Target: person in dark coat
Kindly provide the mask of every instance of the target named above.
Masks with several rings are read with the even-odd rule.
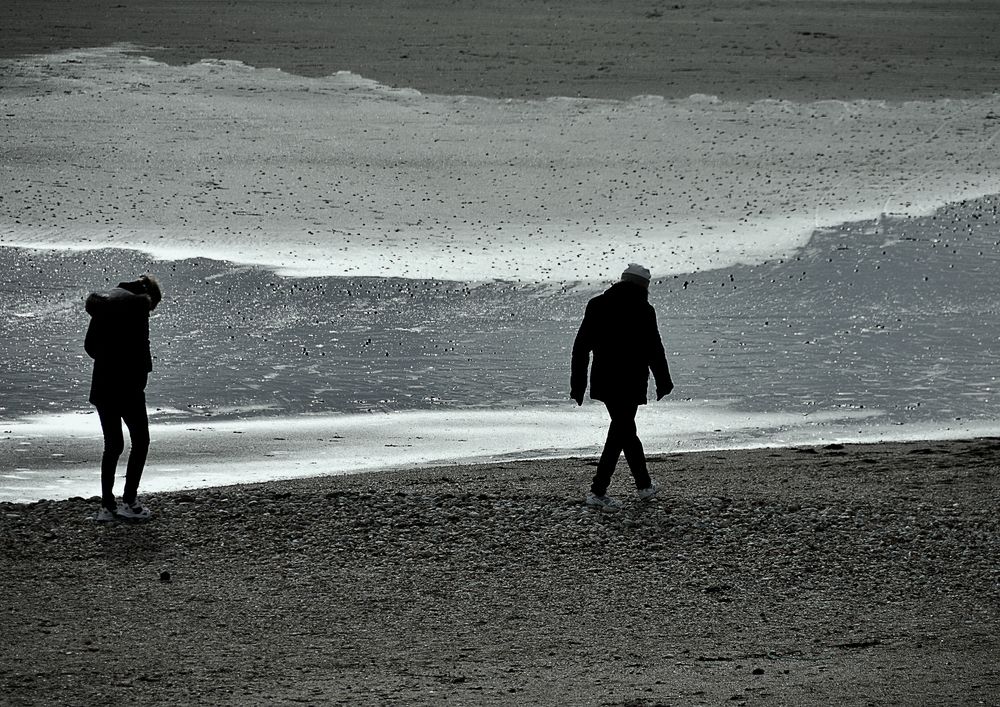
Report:
[[[583,404],[589,366],[591,398],[605,403],[611,420],[606,441],[586,503],[600,508],[617,509],[621,503],[606,495],[620,455],[624,452],[641,499],[646,500],[656,495],[657,487],[648,472],[643,448],[636,429],[635,417],[639,405],[646,404],[649,373],[654,373],[657,400],[672,392],[673,386],[653,307],[648,301],[649,271],[641,265],[629,264],[620,281],[588,302],[584,318],[574,342],[571,367],[571,396],[579,406]]]
[[[102,504],[97,516],[99,521],[109,521],[118,518],[145,520],[151,516],[149,509],[138,503],[137,492],[149,448],[149,433],[144,391],[152,364],[149,337],[149,317],[162,298],[160,286],[152,276],[145,275],[134,281],[121,283],[110,291],[90,293],[86,301],[86,310],[91,318],[85,341],[85,350],[94,361],[92,381],[89,400],[97,409],[104,437],[104,448],[101,467],[102,489]],[[130,432],[131,448],[127,463],[125,484],[121,501],[117,502],[113,492],[117,463],[124,450],[123,422]]]

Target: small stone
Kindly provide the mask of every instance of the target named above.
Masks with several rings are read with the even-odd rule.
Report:
[[[755,668],[752,672],[753,675],[763,675],[765,672],[763,668]]]
[[[169,571],[160,571],[159,578],[161,582],[167,583],[171,582],[171,575]]]

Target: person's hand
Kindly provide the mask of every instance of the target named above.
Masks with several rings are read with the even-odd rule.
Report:
[[[575,393],[571,393],[571,398],[576,402],[578,406],[582,406],[584,397],[583,393],[579,393],[573,392]]]
[[[665,386],[657,389],[657,401],[661,400],[665,396],[670,394],[674,387],[672,382],[668,382]]]

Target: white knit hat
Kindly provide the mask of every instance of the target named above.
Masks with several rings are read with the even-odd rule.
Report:
[[[648,288],[651,276],[650,270],[639,264],[631,263],[622,274],[621,279],[623,281],[632,282]]]

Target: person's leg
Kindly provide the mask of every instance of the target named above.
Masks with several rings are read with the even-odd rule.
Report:
[[[606,442],[597,466],[591,489],[592,493],[599,496],[605,495],[620,456],[625,446],[635,434],[634,418],[637,405],[605,402],[610,418],[610,422]]]
[[[637,434],[637,429],[635,420],[638,404],[622,404],[615,407],[612,425],[616,428],[615,433],[635,481],[637,488],[641,489],[649,486],[651,482],[647,469],[643,446]]]
[[[97,409],[102,428],[104,439],[104,447],[101,466],[102,498],[102,505],[112,510],[116,508],[116,503],[113,489],[114,485],[117,463],[124,449],[124,441],[119,410],[113,406],[98,406]]]
[[[139,484],[142,475],[148,452],[150,440],[147,414],[144,395],[140,394],[128,403],[122,412],[122,417],[129,431],[131,444],[131,448],[127,463],[126,480],[122,500],[128,504],[135,503]]]
[[[634,479],[637,489],[645,489],[651,486],[652,481],[649,475],[643,448],[641,441],[638,437],[635,419],[638,406],[632,406],[629,411],[622,411],[622,446],[625,457]],[[623,415],[628,414],[627,422]]]

